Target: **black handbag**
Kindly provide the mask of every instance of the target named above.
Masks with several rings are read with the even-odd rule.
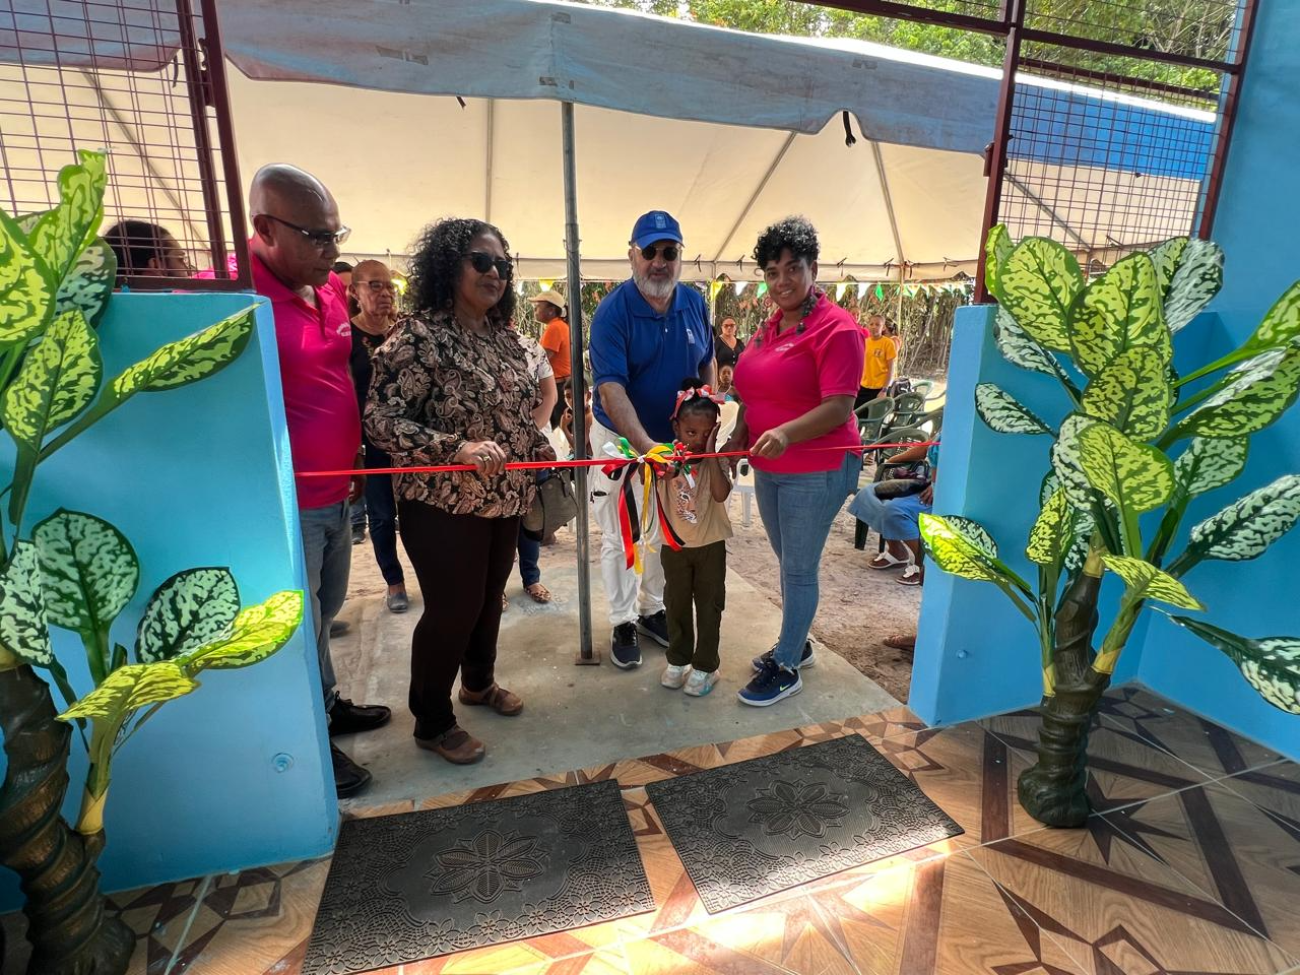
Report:
[[[578,511],[572,485],[572,473],[566,470],[556,470],[538,484],[535,499],[531,508],[523,515],[522,526],[525,533],[537,539],[541,539],[573,521]]]

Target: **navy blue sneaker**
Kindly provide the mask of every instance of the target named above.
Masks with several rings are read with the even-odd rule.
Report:
[[[638,628],[641,633],[647,636],[665,648],[670,647],[670,641],[666,619],[665,610],[661,610],[649,616],[640,616],[638,620]]]
[[[636,626],[631,622],[618,625],[614,629],[611,641],[611,662],[617,667],[623,669],[631,669],[641,665],[642,660]]]
[[[800,658],[794,669],[799,670],[815,666],[815,659],[811,641],[806,641]],[[776,648],[775,645],[772,649],[756,657],[751,660],[752,669],[756,672],[761,671],[768,663],[773,661]]]
[[[798,671],[788,671],[773,663],[769,663],[755,675],[749,684],[737,693],[741,703],[758,707],[770,706],[801,691],[802,681]]]

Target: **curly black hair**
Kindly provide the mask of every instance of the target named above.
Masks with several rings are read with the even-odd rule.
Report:
[[[766,268],[768,264],[779,259],[783,251],[788,250],[795,259],[804,259],[810,264],[816,261],[819,255],[819,243],[815,229],[807,219],[801,216],[792,216],[767,227],[758,238],[752,255],[760,268]]]
[[[476,237],[490,234],[499,240],[505,253],[510,254],[508,241],[497,227],[484,221],[470,218],[445,218],[427,227],[415,245],[409,273],[410,291],[414,308],[419,312],[430,314],[449,309],[464,268],[463,259],[469,254],[471,241]],[[513,268],[506,278],[506,289],[501,299],[488,313],[489,321],[498,326],[508,326],[514,315],[517,298],[513,285]]]
[[[707,414],[712,421],[716,423],[720,415],[720,408],[718,404],[708,397],[697,397],[683,403],[675,418],[679,420],[684,419],[686,415],[694,413]],[[683,380],[680,385],[679,390],[684,391],[704,386],[703,380],[698,377],[690,377]]]

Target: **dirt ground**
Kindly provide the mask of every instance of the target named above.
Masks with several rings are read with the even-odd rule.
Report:
[[[835,524],[823,555],[821,600],[812,635],[901,702],[907,702],[912,668],[912,654],[884,646],[883,639],[894,634],[914,634],[920,605],[920,588],[897,585],[899,570],[878,571],[867,568],[867,561],[876,552],[877,540],[873,533],[864,552],[853,549],[854,520],[845,510]],[[740,575],[779,607],[779,566],[767,540],[755,505],[751,527],[741,525],[741,506],[737,498],[730,507],[736,536],[728,543],[728,570]],[[385,590],[368,538],[355,548],[348,598],[381,595]],[[544,583],[547,564],[571,563],[576,556],[575,534],[571,528],[560,532],[554,545],[543,548],[541,566]],[[415,591],[415,578],[399,542],[399,554],[404,564],[409,587]],[[592,555],[599,552],[600,536],[592,526]],[[520,586],[516,571],[507,589],[513,596]],[[352,614],[346,605],[340,617],[348,620]],[[727,612],[744,611],[732,601]],[[598,568],[593,573],[594,584],[599,585]]]

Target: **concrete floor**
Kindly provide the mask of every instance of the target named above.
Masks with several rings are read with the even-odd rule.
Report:
[[[343,804],[345,808],[365,807],[544,775],[701,744],[725,741],[882,710],[899,703],[835,653],[822,648],[800,694],[767,709],[742,706],[734,696],[749,678],[751,657],[770,648],[780,627],[780,610],[733,570],[728,577],[728,607],[723,623],[722,678],[709,697],[695,699],[659,686],[665,659],[661,647],[642,637],[643,666],[627,672],[613,667],[604,653],[600,666],[574,666],[577,643],[577,572],[572,545],[543,549],[542,575],[555,600],[539,606],[522,593],[516,571],[507,590],[512,605],[503,618],[498,661],[498,681],[525,699],[525,709],[518,717],[504,718],[484,709],[457,707],[458,722],[487,745],[487,758],[473,766],[457,767],[413,745],[413,721],[406,706],[411,633],[423,607],[412,572],[407,572],[412,600],[411,611],[399,616],[386,611],[368,540],[354,548],[353,595],[340,617],[352,623],[351,632],[335,641],[333,652],[342,694],[358,702],[388,704],[395,714],[390,725],[368,734],[339,738],[338,745],[373,772],[374,781],[365,793]],[[606,652],[609,632],[604,596],[597,571],[593,576],[594,643]]]

